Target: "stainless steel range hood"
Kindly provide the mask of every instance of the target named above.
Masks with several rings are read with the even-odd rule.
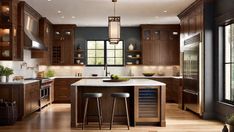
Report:
[[[25,38],[24,36],[25,47],[26,49],[43,50],[47,50],[47,47],[46,47],[38,36],[39,30],[39,23],[32,17],[28,14],[25,13],[24,16],[24,30],[25,36],[24,34]]]

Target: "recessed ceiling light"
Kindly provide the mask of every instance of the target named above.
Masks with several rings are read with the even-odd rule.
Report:
[[[48,2],[49,2],[53,0],[48,0]]]
[[[63,16],[61,16],[61,18],[66,18]]]
[[[59,10],[58,9],[57,13],[60,14],[63,12]]]
[[[166,13],[169,11],[165,10],[162,12]]]
[[[72,19],[75,19],[77,17],[73,16],[72,15]]]

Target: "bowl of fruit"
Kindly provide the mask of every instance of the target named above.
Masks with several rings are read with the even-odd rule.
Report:
[[[124,78],[117,76],[119,75],[112,74],[110,77],[110,79],[103,79],[103,82],[121,82],[131,80],[128,78]]]
[[[143,76],[149,77],[153,76],[155,73],[146,72],[142,74],[145,75]]]

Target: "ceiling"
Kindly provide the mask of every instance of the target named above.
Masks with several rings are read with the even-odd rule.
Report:
[[[57,24],[76,24],[80,27],[85,27],[90,26],[88,27],[99,26],[108,26],[107,17],[113,15],[113,3],[109,0],[23,0],[25,1],[36,10],[43,16],[48,18],[52,23]],[[116,15],[121,16],[121,26],[137,26],[141,24],[178,24],[179,22],[177,15],[192,3],[196,0],[118,0],[116,7]],[[59,10],[62,13],[58,13]]]

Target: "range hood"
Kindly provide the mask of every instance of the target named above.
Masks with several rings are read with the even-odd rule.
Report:
[[[28,14],[25,13],[24,16],[24,30],[25,38],[24,36],[25,47],[26,49],[39,50],[48,50],[48,48],[43,44],[42,40],[38,37],[39,35],[38,36],[39,30],[39,25],[38,21],[36,21],[33,17]]]

